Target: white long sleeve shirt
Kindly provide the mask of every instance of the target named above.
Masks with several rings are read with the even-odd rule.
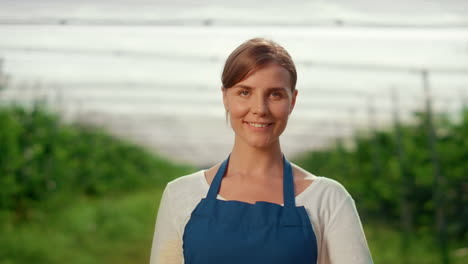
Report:
[[[304,206],[307,212],[317,239],[318,253],[317,264],[368,264],[373,263],[359,216],[353,199],[344,187],[336,181],[325,177],[313,175],[304,170],[313,181],[305,190],[296,196],[296,206]],[[209,189],[209,185],[205,177],[205,170],[201,170],[192,174],[180,177],[168,183],[163,192],[157,217],[151,252],[150,264],[184,264],[182,244],[182,238],[185,226],[190,218],[192,212],[201,199],[206,197]],[[218,194],[217,199],[226,200]],[[299,167],[291,163],[295,167]]]

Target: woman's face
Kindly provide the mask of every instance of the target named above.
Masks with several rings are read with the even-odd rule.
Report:
[[[223,100],[225,107],[230,113],[230,119],[231,125],[236,135],[236,140],[241,140],[254,147],[262,148],[270,146],[274,142],[278,141],[287,124],[288,118],[294,107],[298,90],[291,92],[290,81],[290,73],[282,67],[276,64],[271,64],[256,71],[247,78],[228,89],[223,89]]]

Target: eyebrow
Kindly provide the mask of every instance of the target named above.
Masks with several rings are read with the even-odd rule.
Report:
[[[240,85],[236,85],[232,88],[238,88],[249,89],[251,90],[256,88],[247,85],[239,84]],[[289,88],[285,87],[271,87],[266,89],[269,91],[272,90],[286,90]]]

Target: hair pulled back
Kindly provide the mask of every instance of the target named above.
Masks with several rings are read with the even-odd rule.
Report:
[[[222,76],[222,83],[224,88],[228,88],[232,87],[246,78],[262,67],[272,64],[276,64],[286,69],[290,74],[290,87],[293,92],[296,86],[297,76],[296,68],[292,59],[288,52],[284,48],[274,41],[262,38],[253,38],[243,43],[232,52],[226,60]]]

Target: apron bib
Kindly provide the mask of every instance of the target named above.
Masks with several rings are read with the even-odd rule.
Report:
[[[312,226],[304,206],[295,207],[294,184],[291,164],[283,156],[283,176],[284,180],[283,187],[284,207],[278,204],[262,201],[258,201],[254,204],[238,201],[226,201],[216,199],[219,189],[229,161],[229,157],[222,163],[211,184],[206,198],[202,199],[192,212],[191,217],[185,227],[183,238],[183,251],[185,264],[287,264],[291,263],[298,264],[317,264],[317,242]]]

